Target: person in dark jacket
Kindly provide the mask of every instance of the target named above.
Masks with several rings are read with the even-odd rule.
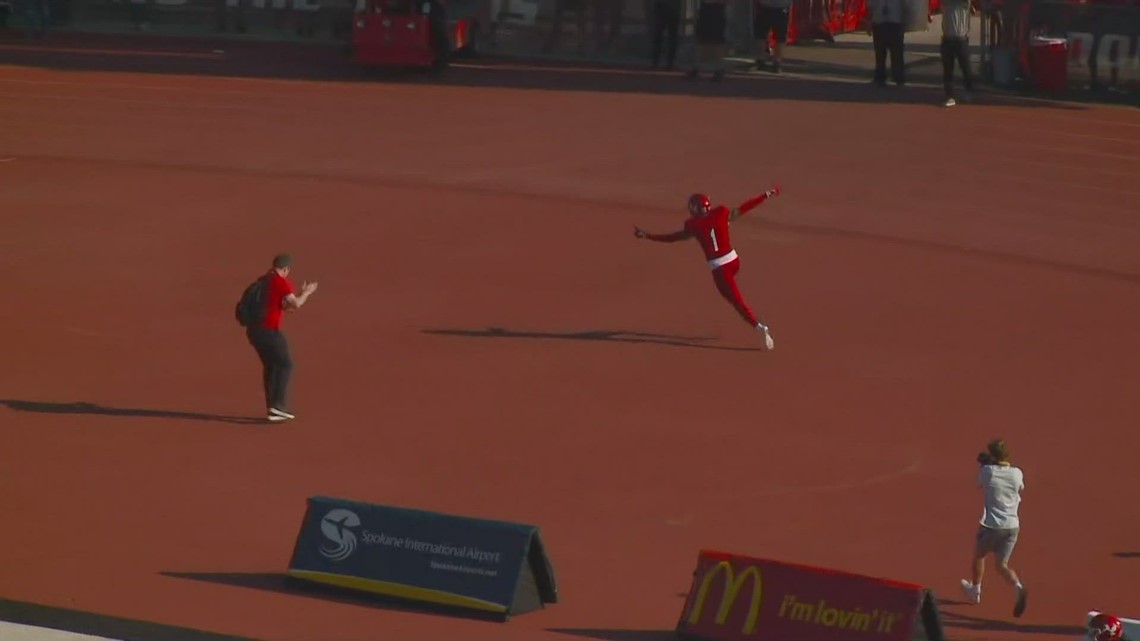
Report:
[[[654,68],[659,68],[662,56],[663,41],[667,40],[665,55],[665,67],[670,70],[674,69],[678,45],[682,6],[681,0],[655,0],[653,4],[652,58]]]
[[[870,0],[868,7],[871,15],[873,44],[875,60],[874,83],[880,86],[885,86],[887,81],[886,63],[889,56],[892,81],[897,85],[901,86],[905,84],[905,68],[904,56],[905,34],[904,22],[905,0]]]
[[[713,81],[723,79],[725,71],[725,54],[727,19],[726,0],[700,0],[695,30],[697,49],[694,64],[686,75],[691,78],[696,78],[702,69],[711,69]]]

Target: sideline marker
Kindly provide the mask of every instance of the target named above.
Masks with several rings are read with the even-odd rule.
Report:
[[[850,573],[707,550],[699,552],[691,586],[675,632],[685,641],[893,641],[944,641],[943,628],[933,592],[923,586]]]
[[[513,615],[534,611],[558,600],[553,570],[536,526],[481,519],[318,496],[310,497],[287,573],[292,579],[450,609],[475,612],[505,621]]]

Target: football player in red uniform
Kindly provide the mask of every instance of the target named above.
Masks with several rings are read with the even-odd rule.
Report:
[[[739,270],[740,262],[737,252],[732,246],[729,234],[729,223],[767,200],[780,194],[779,186],[774,187],[732,209],[723,205],[713,206],[707,195],[693,194],[688,203],[690,218],[685,222],[682,230],[668,234],[653,234],[635,226],[635,234],[637,238],[660,242],[675,242],[692,238],[696,238],[712,271],[713,279],[720,293],[750,325],[763,334],[766,347],[770,350],[775,346],[768,326],[761,323],[743,299],[736,284],[736,276]]]

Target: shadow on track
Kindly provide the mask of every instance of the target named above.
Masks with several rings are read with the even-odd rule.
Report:
[[[335,587],[312,584],[297,580],[283,573],[193,572],[178,572],[164,571],[159,574],[168,577],[294,596],[316,599],[343,604],[385,609],[406,612],[494,622],[502,620],[502,616],[494,613],[481,613],[438,605],[410,601],[377,595],[365,594]]]
[[[108,407],[86,402],[72,402],[68,403],[19,400],[0,400],[0,405],[7,406],[10,410],[39,413],[63,414],[102,415],[107,416],[157,418],[191,420],[237,424],[264,424],[265,420],[256,418],[165,410]]]
[[[219,634],[197,629],[193,629],[103,615],[90,612],[4,599],[0,599],[0,621],[109,638],[121,641],[258,641],[251,638]]]
[[[428,334],[464,337],[522,339],[586,341],[661,345],[675,347],[745,352],[764,351],[761,347],[739,347],[708,344],[703,343],[714,339],[709,337],[688,337],[618,330],[589,330],[573,332],[546,332],[513,330],[495,327],[484,329],[427,329],[422,332]]]

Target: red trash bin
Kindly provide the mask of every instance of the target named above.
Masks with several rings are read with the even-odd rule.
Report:
[[[1031,40],[1029,50],[1029,60],[1030,74],[1033,86],[1038,89],[1050,92],[1061,92],[1066,90],[1068,86],[1067,70],[1068,56],[1068,44],[1065,38],[1050,38],[1036,37]]]

